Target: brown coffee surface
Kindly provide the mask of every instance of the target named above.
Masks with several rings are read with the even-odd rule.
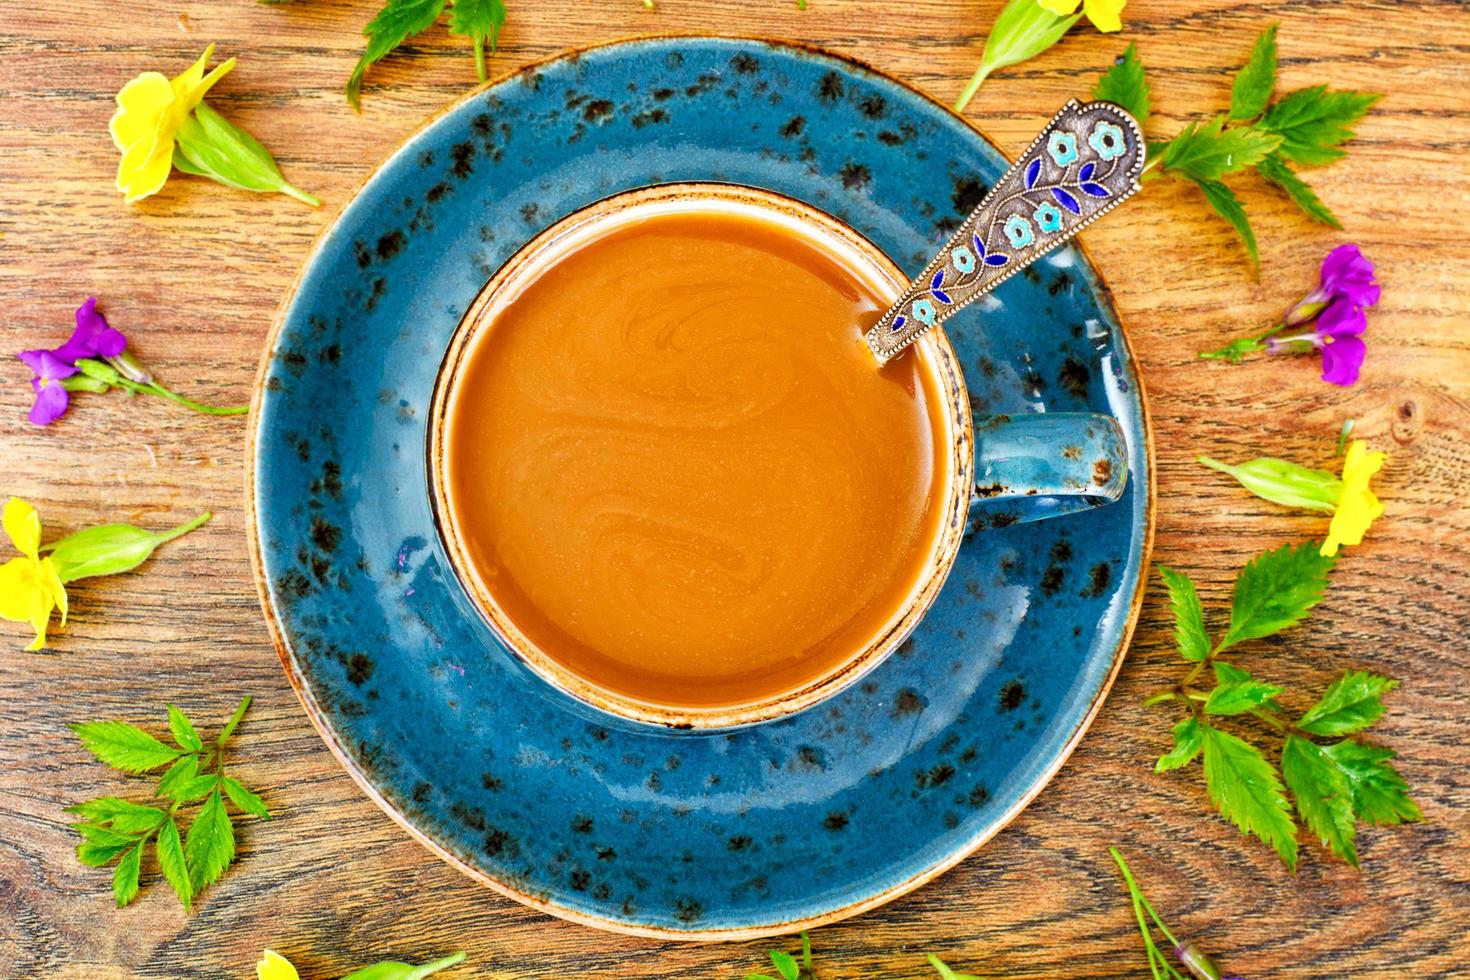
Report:
[[[504,612],[544,653],[600,687],[656,704],[705,707],[743,704],[798,689],[850,660],[885,629],[917,584],[937,539],[947,473],[936,382],[912,350],[880,370],[860,337],[888,304],[873,285],[843,268],[820,244],[768,219],[714,210],[649,216],[618,224],[542,269],[472,342],[448,408],[443,436],[447,498],[469,551],[470,569]]]

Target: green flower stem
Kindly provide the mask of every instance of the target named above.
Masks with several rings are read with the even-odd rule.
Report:
[[[982,61],[981,65],[976,70],[957,99],[954,106],[956,112],[963,112],[995,67]]]
[[[242,719],[252,701],[252,696],[246,695],[242,699],[230,719],[217,738],[217,746],[222,748]]]
[[[126,390],[137,393],[154,395],[168,399],[199,413],[220,416],[228,416],[246,414],[249,410],[249,405],[223,406],[209,406],[173,392],[156,381],[144,385],[120,377],[115,383]]]
[[[294,185],[283,181],[278,191],[312,207],[319,207],[321,203],[320,199],[313,195],[298,188]],[[483,68],[483,57],[479,66],[481,82],[486,78]]]
[[[484,41],[482,37],[476,37],[474,40],[474,57],[477,76],[478,80],[482,83],[486,82],[488,78],[484,45]]]
[[[206,511],[194,519],[167,531],[158,533],[158,543],[165,543],[171,541],[200,527],[212,519],[212,512]]]

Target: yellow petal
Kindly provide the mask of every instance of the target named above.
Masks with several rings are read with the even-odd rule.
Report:
[[[109,130],[118,149],[124,153],[144,142],[144,155],[151,155],[163,117],[175,100],[174,91],[168,79],[158,72],[147,72],[131,80],[116,96],[118,108],[109,122]]]
[[[17,549],[23,554],[34,560],[37,555],[40,540],[41,526],[39,515],[31,505],[20,498],[12,497],[6,504],[0,517],[4,529]]]
[[[209,72],[207,76],[203,74],[203,69],[215,48],[211,44],[199,61],[188,70],[173,80],[172,85],[176,101],[174,111],[178,123],[182,123],[183,118],[194,109],[213,85],[236,65],[236,59],[232,58]]]
[[[1059,16],[1068,16],[1075,12],[1081,0],[1036,0],[1041,8]]]
[[[68,597],[64,586],[52,558],[48,556],[38,562],[39,578],[42,585],[49,593],[52,603],[61,611],[61,626],[65,626],[68,613]]]
[[[216,46],[212,43],[206,47],[200,58],[186,70],[172,80],[176,96],[198,84],[204,73],[205,68],[212,57]]]
[[[265,949],[260,960],[257,964],[257,980],[300,980],[297,971],[289,961],[279,954],[269,949]]]
[[[30,596],[34,582],[35,563],[29,558],[15,558],[0,566],[0,618],[15,622],[24,622],[30,619],[31,600]]]
[[[150,156],[144,158],[139,154],[126,154],[120,163],[116,181],[117,189],[125,195],[125,202],[131,204],[158,192],[165,185],[171,169],[174,147],[172,133],[166,141],[162,142]]]
[[[1127,0],[1083,0],[1084,11],[1087,17],[1099,31],[1111,33],[1121,30],[1122,25],[1120,16]]]

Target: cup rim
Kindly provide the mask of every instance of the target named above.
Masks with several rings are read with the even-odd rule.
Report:
[[[710,206],[756,211],[806,235],[816,245],[855,261],[852,270],[879,291],[898,296],[910,281],[882,250],[846,223],[815,206],[774,191],[731,182],[691,181],[652,185],[616,193],[566,215],[529,239],[491,275],[456,325],[435,377],[425,443],[428,487],[433,522],[455,578],[486,625],[509,652],[545,682],[583,704],[618,719],[675,730],[731,729],[774,720],[802,711],[844,691],[884,660],[908,638],[936,599],[954,563],[962,541],[971,496],[974,433],[963,371],[943,328],[928,331],[912,345],[924,355],[940,397],[942,436],[949,445],[945,498],[930,555],[909,594],[882,629],[876,631],[853,655],[797,688],[737,705],[681,706],[640,699],[593,683],[538,647],[501,607],[476,571],[448,492],[446,432],[457,376],[499,307],[515,299],[513,287],[546,256],[560,257],[569,248],[593,236],[609,219],[636,220],[630,211],[674,212]]]

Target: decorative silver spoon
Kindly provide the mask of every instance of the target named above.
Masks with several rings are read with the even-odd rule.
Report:
[[[1070,99],[989,192],[893,306],[864,337],[880,364],[894,357],[926,330],[941,324],[952,314],[1069,239],[1140,189],[1138,179],[1145,165],[1145,142],[1137,121],[1121,107],[1105,100],[1082,104]]]

